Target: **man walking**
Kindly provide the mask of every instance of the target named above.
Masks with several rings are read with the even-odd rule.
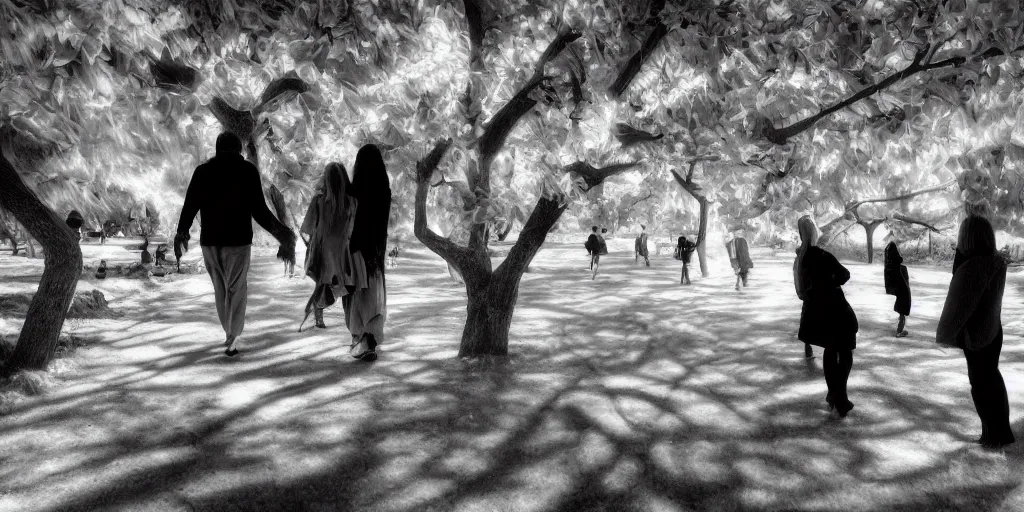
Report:
[[[635,241],[635,263],[638,263],[639,257],[643,257],[645,261],[645,266],[650,267],[649,259],[648,246],[647,247],[648,236],[646,232],[646,226],[641,223],[641,231]]]
[[[201,214],[201,233],[200,242],[206,267],[214,286],[217,313],[226,335],[226,355],[233,356],[238,353],[236,345],[244,324],[247,295],[247,282],[253,234],[251,220],[255,221],[274,236],[282,245],[276,257],[294,266],[296,235],[272,214],[264,200],[259,173],[254,165],[244,160],[241,154],[242,144],[238,136],[225,131],[216,140],[216,156],[195,169],[187,190],[174,242],[176,256],[188,249],[189,231],[197,212]]]

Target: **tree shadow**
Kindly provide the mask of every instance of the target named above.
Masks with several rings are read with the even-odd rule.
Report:
[[[545,248],[523,281],[512,330],[512,356],[496,360],[455,359],[466,304],[462,288],[438,286],[448,279],[443,264],[412,243],[402,249],[421,257],[389,274],[389,323],[380,361],[369,366],[349,359],[339,311],[329,312],[327,331],[295,332],[309,286],[277,277],[278,265],[267,258],[254,262],[245,351],[237,361],[220,356],[217,321],[200,275],[187,282],[196,289],[165,288],[142,298],[128,320],[96,320],[88,331],[102,334],[107,349],[87,348],[66,390],[18,404],[0,425],[3,441],[0,504],[26,504],[25,510],[167,509],[210,510],[642,510],[655,509],[738,510],[993,509],[1004,503],[1019,486],[1022,456],[1016,446],[993,454],[967,444],[977,425],[961,353],[938,349],[925,335],[891,340],[879,336],[887,313],[868,284],[875,269],[850,265],[854,277],[847,291],[862,320],[849,394],[858,407],[845,420],[827,412],[820,359],[806,360],[796,334],[800,306],[784,279],[792,260],[761,257],[748,289],[734,293],[732,275],[713,276],[692,287],[678,286],[678,266],[661,260],[641,269],[613,260],[605,282],[588,280],[584,262],[564,258],[575,246]],[[934,310],[941,307],[941,277],[922,270],[920,328],[934,330]],[[1004,375],[1016,373],[1020,349],[1008,347]],[[1008,290],[1006,304],[1016,303],[1016,291]]]

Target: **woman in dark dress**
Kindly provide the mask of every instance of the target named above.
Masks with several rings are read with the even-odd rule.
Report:
[[[348,326],[352,335],[351,356],[366,361],[377,359],[376,347],[383,342],[383,328],[386,317],[386,291],[384,270],[391,200],[391,192],[388,175],[379,149],[374,144],[367,144],[357,152],[352,181],[353,195],[357,202],[356,214],[349,247],[352,258],[354,284],[352,293],[343,297],[342,301]]]
[[[805,216],[798,221],[798,226],[801,242],[794,265],[794,278],[797,295],[803,302],[798,338],[807,344],[823,347],[823,368],[828,391],[826,398],[829,408],[835,410],[844,418],[855,405],[848,399],[847,384],[852,365],[858,327],[856,316],[840,287],[850,279],[850,272],[830,253],[816,246],[817,238],[817,229],[811,217]]]
[[[902,264],[903,260],[895,242],[891,242],[886,246],[885,253],[884,280],[886,293],[896,296],[893,310],[899,314],[895,337],[906,337],[909,333],[905,330],[906,316],[910,315],[911,301],[911,293],[909,285],[909,275],[906,266]]]
[[[994,449],[1013,443],[1015,439],[1009,423],[1009,407],[1006,387],[998,367],[1003,338],[1001,322],[1001,305],[1007,270],[1006,264],[996,249],[994,232],[990,223],[982,217],[972,216],[963,221],[960,228],[952,277],[947,296],[937,328],[936,342],[942,345],[963,349],[965,355],[973,400],[982,425],[981,437],[976,441],[987,448]]]

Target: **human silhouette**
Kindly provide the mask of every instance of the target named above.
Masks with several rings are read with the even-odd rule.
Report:
[[[373,143],[362,146],[357,154],[354,166],[352,183],[353,195],[357,201],[356,214],[349,247],[352,255],[354,285],[351,293],[342,298],[346,319],[352,338],[350,353],[353,357],[366,361],[376,361],[378,347],[384,340],[383,330],[387,313],[386,302],[385,257],[392,195],[388,175],[380,150]]]
[[[994,449],[1013,443],[1015,439],[1009,423],[1009,407],[1006,387],[998,367],[1003,338],[1001,319],[1001,305],[1006,279],[1007,265],[996,249],[994,230],[984,217],[970,216],[960,226],[952,278],[937,328],[936,342],[942,345],[962,349],[966,359],[972,397],[982,425],[982,433],[977,442],[987,448]]]
[[[858,327],[857,318],[840,287],[850,279],[850,272],[831,254],[816,245],[818,235],[816,226],[808,215],[798,220],[798,230],[801,240],[794,266],[794,283],[798,297],[803,301],[798,338],[807,344],[823,347],[823,368],[828,391],[826,401],[830,409],[836,410],[844,418],[855,405],[848,399],[847,384],[852,365]]]
[[[202,214],[200,242],[206,267],[214,286],[217,313],[225,333],[225,354],[229,356],[237,355],[238,338],[244,327],[247,293],[247,276],[249,268],[253,234],[252,219],[272,234],[281,244],[277,258],[294,263],[296,238],[294,233],[278,220],[267,207],[262,190],[259,173],[255,166],[243,159],[241,139],[233,133],[224,131],[216,140],[216,155],[196,168],[187,189],[174,241],[176,257],[188,250],[189,232],[197,212]]]
[[[726,249],[730,259],[730,263],[737,277],[735,288],[736,291],[740,291],[740,286],[747,287],[749,270],[753,267],[753,263],[749,253],[749,248],[747,242],[743,236],[742,232],[737,231],[731,240],[726,243]]]
[[[885,249],[884,272],[884,281],[886,294],[895,296],[894,310],[899,316],[895,333],[895,337],[904,337],[909,334],[905,329],[906,317],[910,315],[911,303],[911,292],[909,284],[909,274],[906,266],[902,264],[903,259],[895,242],[891,240]]]
[[[650,267],[648,248],[647,244],[648,240],[648,236],[646,232],[646,226],[641,223],[641,230],[635,241],[635,263],[638,263],[639,257],[643,257],[645,261],[645,266]]]
[[[598,270],[601,251],[600,250],[600,238],[598,234],[598,226],[592,226],[592,232],[585,243],[585,247],[590,257],[590,268],[592,272],[592,280],[597,278],[596,277]]]
[[[692,254],[696,248],[696,244],[688,240],[686,236],[681,236],[678,238],[676,250],[677,258],[682,261],[682,269],[680,283],[681,284],[691,285],[691,281],[689,275],[689,269],[688,267],[691,261]]]
[[[356,215],[357,201],[350,195],[352,188],[346,169],[340,163],[329,163],[325,169],[320,191],[313,197],[299,231],[310,237],[305,264],[305,274],[314,280],[315,289],[306,309],[306,318],[313,310],[317,328],[326,328],[323,317],[324,308],[333,304],[338,297],[344,297],[355,284],[352,257],[349,247]]]

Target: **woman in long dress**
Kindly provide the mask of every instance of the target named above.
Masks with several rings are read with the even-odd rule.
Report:
[[[391,191],[388,177],[381,153],[375,145],[368,144],[359,149],[354,167],[352,186],[358,203],[350,247],[354,269],[354,285],[351,293],[342,299],[348,326],[352,336],[351,356],[366,361],[374,361],[377,357],[376,349],[384,340],[383,330],[386,314],[385,260],[391,200]]]
[[[356,215],[357,201],[351,194],[351,186],[345,167],[337,163],[329,163],[325,170],[321,190],[312,200],[300,229],[310,237],[305,263],[306,273],[316,284],[312,301],[317,328],[326,328],[323,318],[323,310],[334,303],[338,297],[345,297],[356,284],[353,261],[349,246]]]

